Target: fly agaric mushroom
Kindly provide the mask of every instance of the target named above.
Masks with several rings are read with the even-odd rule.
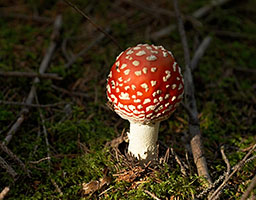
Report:
[[[161,46],[150,45],[146,44],[138,44],[137,46],[128,48],[118,56],[109,74],[107,84],[107,96],[114,111],[124,119],[130,120],[130,131],[128,134],[129,143],[128,148],[128,152],[141,161],[147,162],[156,160],[157,156],[157,141],[160,121],[167,119],[175,110],[181,100],[183,95],[184,85],[180,67],[178,65],[175,61],[172,53]]]

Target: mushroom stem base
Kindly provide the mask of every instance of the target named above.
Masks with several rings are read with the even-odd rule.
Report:
[[[128,133],[129,143],[128,148],[128,152],[138,159],[139,160],[144,162],[142,163],[145,163],[149,161],[153,161],[157,159],[157,146],[156,144],[158,137],[159,126],[160,122],[158,122],[146,125],[130,122],[130,132]]]

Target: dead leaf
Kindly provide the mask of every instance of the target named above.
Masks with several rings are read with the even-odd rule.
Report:
[[[83,183],[82,186],[82,190],[84,195],[87,195],[93,193],[99,189],[100,187],[100,182],[96,180],[92,180],[94,181],[90,181],[89,183]]]
[[[101,189],[103,186],[108,185],[110,184],[111,180],[111,178],[107,176],[103,176],[105,177],[98,179],[100,180],[93,180],[88,183],[83,183],[82,186],[82,191],[83,195],[87,195],[92,194],[97,191]]]

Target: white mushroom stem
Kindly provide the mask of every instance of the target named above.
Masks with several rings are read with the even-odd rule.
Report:
[[[144,162],[153,161],[157,158],[157,146],[156,144],[158,137],[159,126],[160,122],[158,122],[146,125],[130,122],[130,131],[128,134],[129,143],[128,148],[128,152],[132,154],[134,156],[139,160]]]

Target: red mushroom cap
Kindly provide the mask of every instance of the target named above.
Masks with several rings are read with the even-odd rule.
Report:
[[[107,86],[107,97],[112,104],[115,111],[118,114],[123,118],[133,122],[147,124],[166,119],[173,113],[181,100],[183,95],[184,85],[180,67],[177,65],[171,52],[166,50],[161,46],[157,46],[145,44],[140,44],[134,47],[130,47],[119,55],[111,69],[108,79]]]

